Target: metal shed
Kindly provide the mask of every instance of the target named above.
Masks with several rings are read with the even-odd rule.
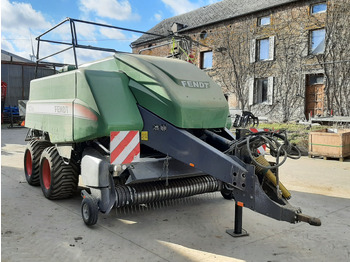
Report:
[[[5,106],[18,106],[18,100],[28,100],[29,95],[29,91],[30,81],[35,78],[35,69],[36,63],[30,60],[24,58],[3,50],[1,50],[1,80],[7,82],[7,93],[5,102]],[[37,74],[37,78],[55,74],[55,68],[51,66],[43,65],[40,64],[38,68]]]

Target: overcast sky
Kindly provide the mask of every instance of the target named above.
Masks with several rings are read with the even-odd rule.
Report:
[[[220,0],[74,0],[18,0],[14,1],[10,0],[1,0],[1,49],[8,51],[29,59],[33,51],[36,55],[36,44],[35,37],[39,35],[61,21],[68,17],[109,24],[116,26],[146,31],[164,19],[187,12],[212,3],[218,2]],[[140,36],[139,34],[105,29],[101,30],[92,26],[78,25],[78,38],[81,44],[92,45],[101,45],[107,47],[111,47],[117,50],[131,52],[129,44]],[[47,37],[54,40],[61,40],[70,41],[70,33],[68,24],[62,28],[56,29]],[[79,64],[97,59],[107,55],[89,51],[79,52]],[[42,44],[40,55],[42,57],[62,49],[62,47],[50,44]],[[73,63],[71,51],[67,51],[59,56],[50,60],[57,62]]]

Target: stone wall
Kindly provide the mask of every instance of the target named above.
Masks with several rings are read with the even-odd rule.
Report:
[[[327,12],[312,14],[310,9],[313,4],[321,2],[317,1],[301,1],[265,11],[244,16],[188,31],[178,34],[192,40],[186,40],[186,54],[182,54],[181,58],[185,60],[191,55],[193,63],[200,68],[201,62],[201,52],[210,50],[213,54],[212,68],[205,70],[222,88],[229,97],[229,104],[231,108],[238,108],[244,110],[249,110],[258,116],[264,116],[272,120],[287,121],[305,118],[305,96],[306,76],[310,74],[325,74],[326,86],[324,100],[324,114],[328,114],[334,110],[343,114],[349,114],[350,86],[349,76],[345,76],[345,71],[349,69],[349,63],[342,61],[350,55],[349,48],[338,46],[337,51],[342,53],[343,58],[338,54],[334,54],[330,45],[335,46],[337,41],[329,41],[338,31],[342,32],[341,40],[348,43],[350,34],[345,32],[347,27],[350,14],[348,1],[344,0],[328,1]],[[311,31],[326,28],[325,52],[318,54],[310,54]],[[142,54],[162,56],[171,56],[172,44],[165,46],[142,52]],[[259,95],[256,88],[257,79],[266,79],[267,87],[265,102],[256,102]],[[260,61],[257,57],[262,40],[269,43],[269,51],[267,59]],[[339,60],[336,65],[345,69],[341,75],[334,75],[334,58]],[[270,24],[262,26],[258,25],[260,17],[270,17]],[[140,49],[150,47],[149,44],[132,49],[137,54]],[[338,95],[343,97],[341,105],[336,105]],[[154,43],[154,45],[165,43],[166,42]],[[333,92],[336,87],[338,91]]]

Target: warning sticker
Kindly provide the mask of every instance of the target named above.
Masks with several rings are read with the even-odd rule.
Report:
[[[142,131],[141,134],[141,140],[144,141],[148,141],[148,131]]]

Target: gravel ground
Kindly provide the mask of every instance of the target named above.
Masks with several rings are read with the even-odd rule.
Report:
[[[233,238],[224,232],[233,226],[234,202],[223,199],[219,193],[201,195],[182,200],[168,202],[162,206],[156,205],[134,209],[113,210],[112,214],[99,216],[99,222],[92,228],[86,227],[81,218],[80,210],[81,198],[78,192],[71,200],[49,201],[43,197],[40,187],[33,187],[27,184],[23,172],[23,155],[25,147],[24,137],[27,129],[12,129],[2,128],[1,136],[1,261],[253,261],[350,261],[350,163],[349,158],[343,162],[303,157],[299,160],[289,160],[280,170],[281,180],[292,193],[291,204],[302,208],[303,212],[312,216],[319,217],[322,221],[322,227],[312,227],[305,223],[291,224],[274,220],[251,211],[245,208],[243,212],[243,226],[249,233],[249,237]]]

